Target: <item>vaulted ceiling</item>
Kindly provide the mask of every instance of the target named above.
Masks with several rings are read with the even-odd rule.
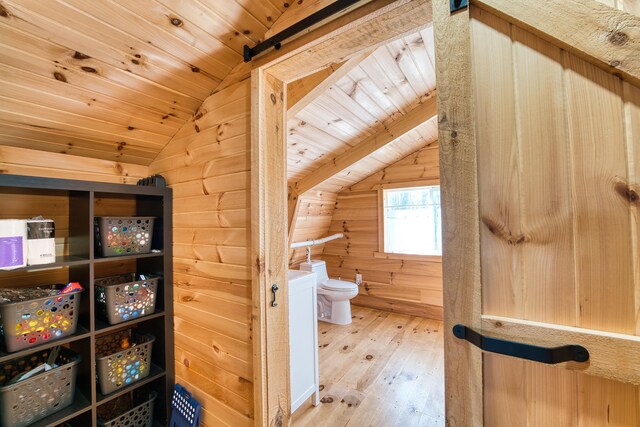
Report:
[[[286,0],[0,0],[0,144],[147,165],[222,80],[242,59],[242,46],[257,43],[290,5]]]
[[[311,190],[337,192],[394,163],[437,139],[435,96],[436,87],[433,28],[429,27],[419,32],[389,43],[341,65],[318,85],[321,93],[310,92],[310,97],[296,95],[300,100],[290,108],[288,120],[288,178],[290,187],[300,194]]]

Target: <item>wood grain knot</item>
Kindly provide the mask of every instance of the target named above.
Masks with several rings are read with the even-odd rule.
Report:
[[[498,321],[496,321],[494,325],[496,326],[494,327],[501,327],[503,326],[502,322]]]
[[[258,257],[257,256],[255,263],[255,264],[257,271],[261,273],[264,272],[265,264],[263,260]]]
[[[368,360],[372,360],[373,358],[373,356],[371,355],[366,355],[365,359]]]
[[[619,31],[613,31],[608,34],[608,41],[614,45],[619,46],[623,45],[627,42],[629,38],[627,34],[623,32]]]
[[[64,82],[66,83],[67,81],[66,77],[61,73],[56,71],[56,72],[53,73],[54,78],[59,81]]]
[[[271,427],[282,427],[284,424],[284,413],[283,409],[280,405],[271,423]]]
[[[182,298],[182,302],[190,302],[194,301],[194,298],[190,296],[185,296]]]
[[[639,186],[633,186],[621,180],[620,180],[614,184],[614,188],[617,193],[624,199],[632,204],[636,204],[640,201]]]
[[[319,384],[319,391],[323,391],[325,387],[325,386],[321,384],[320,386]]]
[[[192,72],[196,73],[200,72],[200,71],[199,67],[193,66],[192,65],[191,70]]]
[[[613,60],[608,64],[612,67],[616,68],[620,66],[621,64],[622,63],[618,60]]]
[[[170,17],[170,23],[175,26],[178,27],[182,27],[183,25],[183,21],[180,19],[176,17]]]
[[[183,363],[186,367],[190,367],[190,363],[189,359],[186,359],[186,357],[183,361]]]
[[[277,101],[277,99],[275,95],[275,94],[271,93],[273,94],[270,94],[270,98],[273,104],[275,105]]]
[[[458,135],[456,131],[454,130],[450,132],[452,133],[450,134],[452,139],[456,139]]]
[[[140,61],[136,59],[132,59],[131,62],[136,65],[139,65],[140,63]]]
[[[90,59],[91,57],[80,52],[76,51],[75,52],[72,58],[80,60]]]
[[[126,142],[122,141],[118,143],[117,149],[118,151],[122,151],[125,147],[127,145]]]
[[[200,129],[198,125],[196,124],[195,123],[194,128],[197,134],[198,133],[200,132]]]
[[[82,70],[89,73],[97,73],[97,70],[95,68],[86,66],[81,67]]]
[[[132,126],[128,126],[127,129],[130,131],[135,129],[136,128]]]
[[[329,396],[325,396],[327,397],[323,397],[320,401],[324,404],[328,404],[333,403],[334,400],[333,397]]]
[[[505,241],[508,245],[513,246],[518,246],[528,241],[527,237],[524,234],[514,235],[508,230],[506,226],[500,224],[493,220],[489,218],[482,218],[482,222],[493,235]]]
[[[3,17],[10,17],[11,15],[8,11],[4,5],[0,4],[0,16]]]

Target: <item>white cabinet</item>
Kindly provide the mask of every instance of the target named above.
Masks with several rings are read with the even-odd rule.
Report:
[[[289,270],[287,275],[289,287],[289,318],[290,340],[290,376],[291,398],[291,412],[293,413],[305,400],[314,395],[312,402],[316,407],[319,403],[318,345],[316,274],[314,273],[296,270]]]

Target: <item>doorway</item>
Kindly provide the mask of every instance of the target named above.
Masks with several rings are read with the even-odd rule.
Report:
[[[288,94],[286,84],[324,69],[327,65],[347,63],[355,57],[369,54],[384,44],[415,34],[431,26],[431,2],[416,1],[409,4],[392,3],[351,22],[348,26],[337,26],[335,32],[329,37],[286,57],[254,70],[252,75],[253,133],[254,137],[252,159],[252,223],[254,271],[254,349],[256,360],[256,397],[262,396],[260,408],[256,407],[256,419],[268,420],[288,418],[289,395],[288,348],[288,318],[286,272],[289,266],[287,224],[292,215],[291,197],[288,201],[286,140],[288,128],[286,115]],[[430,117],[435,116],[435,96],[424,93],[418,103],[423,110],[410,111],[405,115],[414,118],[425,115],[428,109],[434,110]],[[401,329],[418,330],[420,320],[398,324],[393,320],[394,335]],[[396,131],[401,135],[407,134],[406,123],[399,122],[386,133],[393,136]],[[375,137],[366,149],[374,152],[380,147]],[[430,334],[442,329],[433,325],[424,328]],[[327,166],[326,178],[337,174]],[[278,290],[272,293],[273,285],[277,285]],[[431,124],[435,136],[435,120]],[[275,299],[277,307],[271,306]],[[361,153],[363,159],[368,155]]]

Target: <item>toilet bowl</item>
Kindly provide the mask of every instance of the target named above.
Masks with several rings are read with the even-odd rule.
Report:
[[[311,260],[311,262],[305,262],[300,265],[300,270],[313,272],[316,273],[316,280],[318,299],[318,319],[325,322],[343,325],[350,324],[352,320],[350,302],[358,293],[358,288],[355,283],[341,280],[329,279],[326,268],[326,261],[318,260]]]

